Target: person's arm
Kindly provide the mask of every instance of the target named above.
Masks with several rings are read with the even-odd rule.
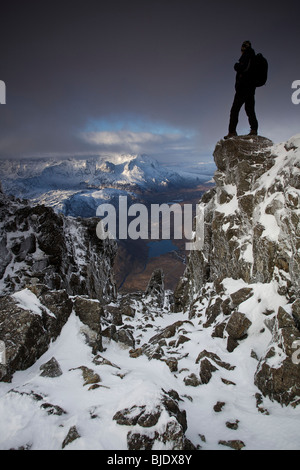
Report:
[[[242,73],[248,70],[250,65],[250,59],[251,59],[249,54],[244,53],[239,60],[234,66],[234,70],[239,73]]]

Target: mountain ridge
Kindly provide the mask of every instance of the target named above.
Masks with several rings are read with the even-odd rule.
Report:
[[[50,191],[60,190],[64,191],[71,190],[81,191],[91,189],[99,189],[110,187],[121,190],[131,190],[138,189],[143,191],[158,190],[163,190],[169,187],[193,186],[207,181],[213,172],[204,173],[191,171],[168,168],[162,165],[156,160],[151,157],[143,155],[128,155],[109,160],[105,157],[99,156],[84,158],[74,158],[49,160],[49,159],[9,161],[0,161],[1,179],[5,191],[18,197],[33,198]]]
[[[153,196],[162,194],[178,189],[195,188],[199,185],[211,187],[211,182],[213,164],[200,165],[197,170],[177,167],[173,168],[164,166],[150,156],[143,155],[122,155],[109,159],[104,156],[92,156],[77,158],[50,159],[46,158],[17,160],[0,160],[0,170],[3,188],[6,193],[22,199],[26,198],[37,204],[42,204],[54,208],[55,211],[76,217],[91,217],[96,215],[97,206],[102,203],[109,203],[116,205],[120,196],[127,195],[130,201],[148,199]]]

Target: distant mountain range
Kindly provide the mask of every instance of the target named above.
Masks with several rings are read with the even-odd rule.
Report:
[[[38,158],[14,160],[0,160],[0,178],[5,192],[21,198],[25,198],[53,207],[56,211],[75,216],[95,216],[95,210],[102,201],[108,202],[113,201],[120,195],[126,194],[135,199],[135,191],[139,194],[147,192],[160,192],[175,188],[192,187],[207,183],[213,176],[216,166],[212,163],[196,165],[189,169],[178,166],[173,168],[164,166],[154,159],[146,155],[121,155],[112,159],[102,156],[96,156],[65,158]]]

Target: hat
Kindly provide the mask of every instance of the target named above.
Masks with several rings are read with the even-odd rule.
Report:
[[[251,47],[251,42],[249,41],[244,41],[241,48],[242,50],[246,50],[246,49]]]

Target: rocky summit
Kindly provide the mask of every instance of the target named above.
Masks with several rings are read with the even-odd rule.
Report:
[[[201,251],[191,251],[184,274],[174,292],[165,290],[163,270],[154,271],[145,292],[118,294],[111,274],[116,248],[114,242],[97,240],[95,233],[95,220],[66,217],[54,213],[52,209],[0,194],[0,341],[0,449],[169,450],[286,450],[299,448],[300,388],[300,259],[299,254],[300,138],[299,134],[283,144],[275,144],[261,136],[243,136],[217,142],[214,154],[216,167],[215,186],[204,194],[200,202],[204,213],[204,239]]]

